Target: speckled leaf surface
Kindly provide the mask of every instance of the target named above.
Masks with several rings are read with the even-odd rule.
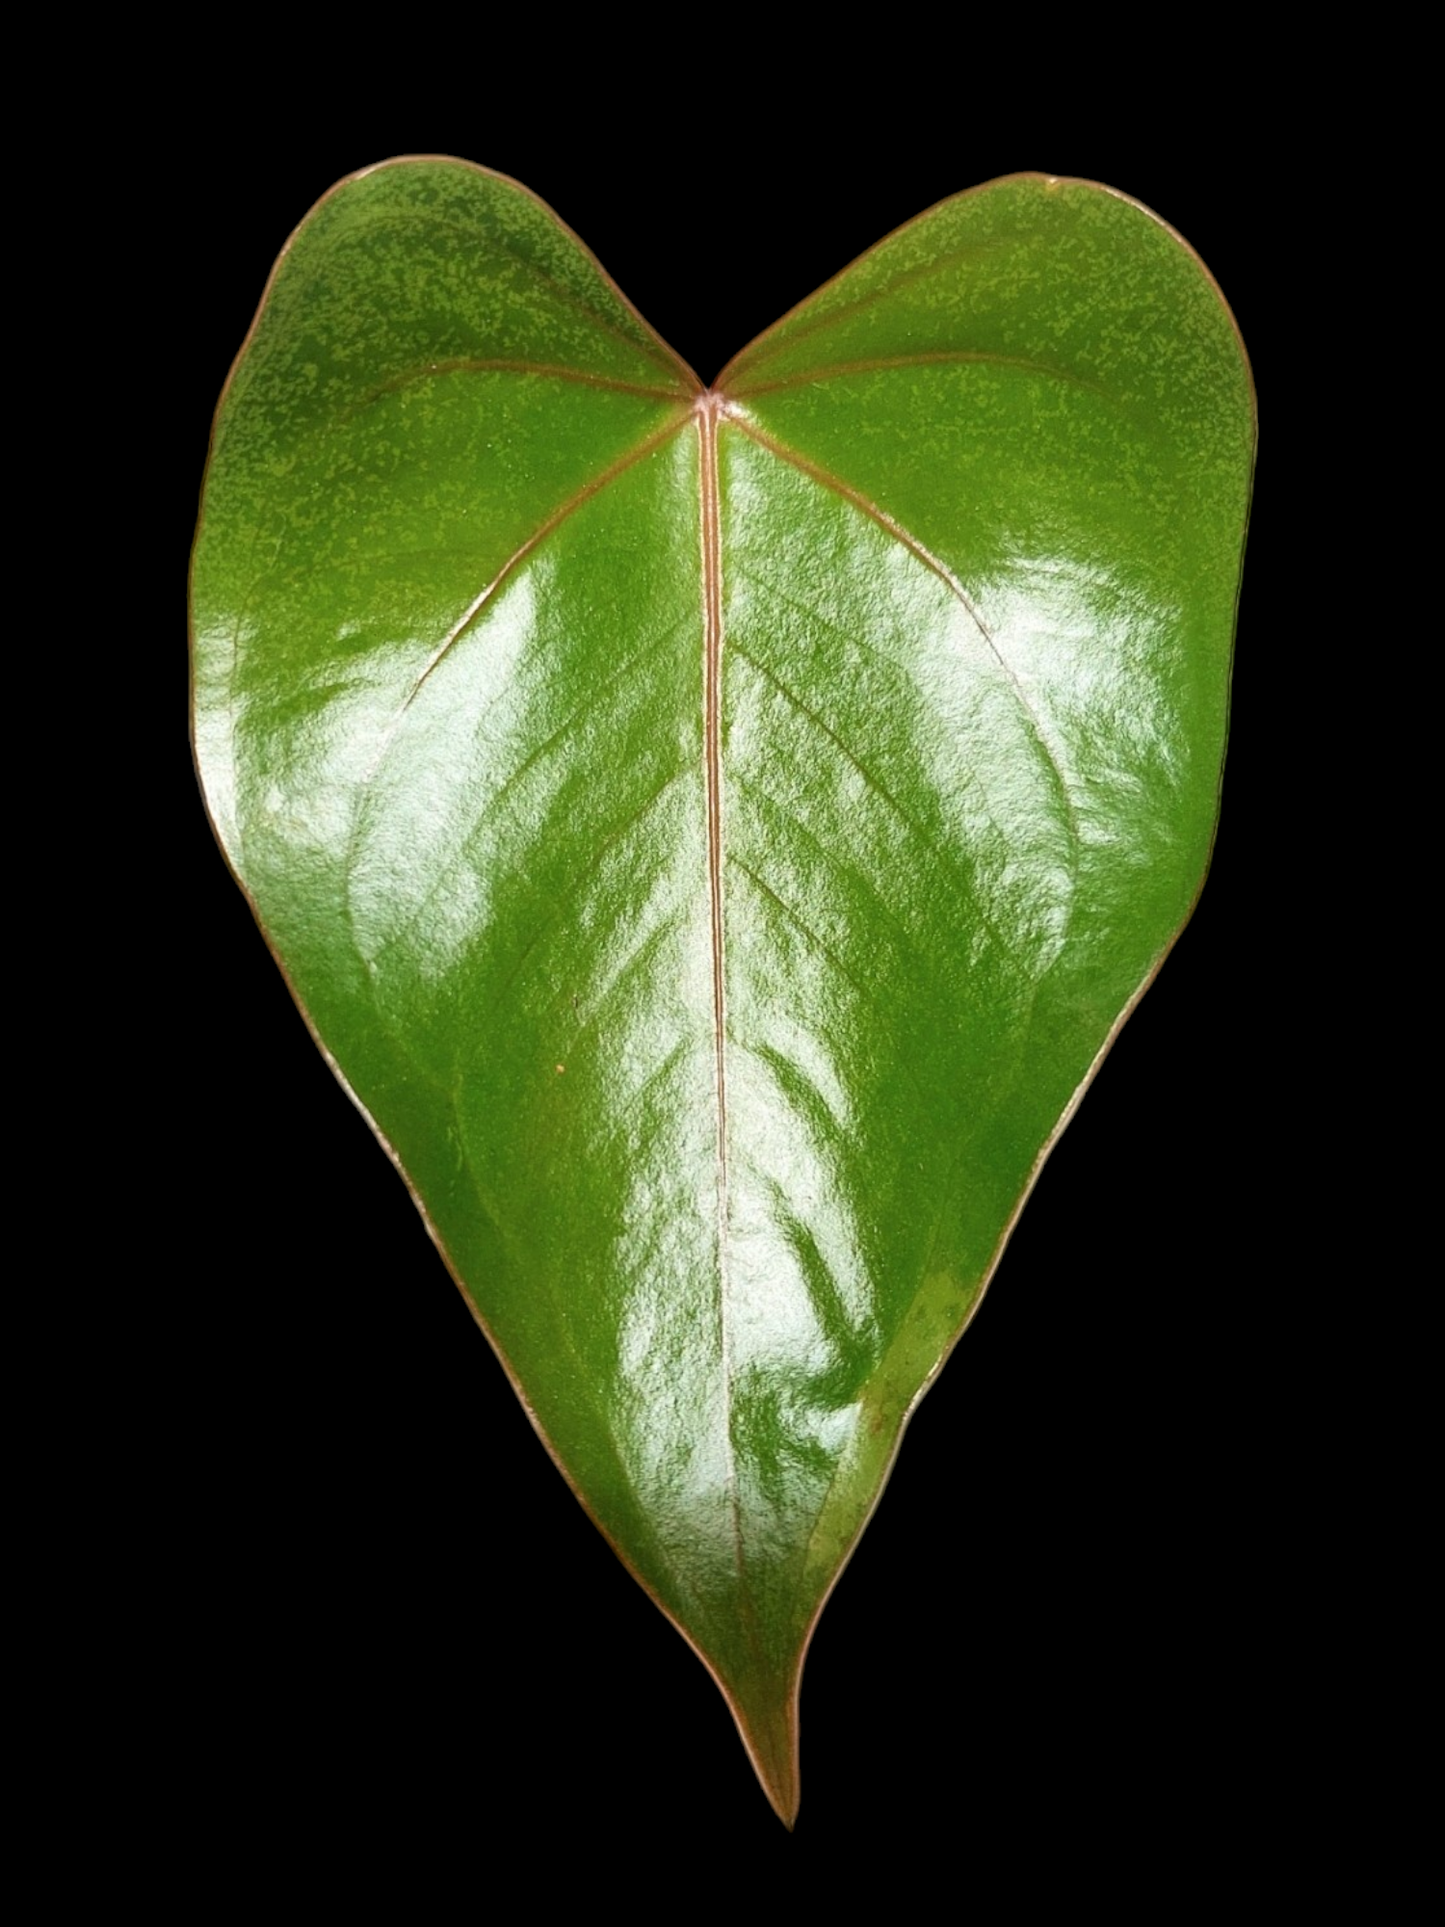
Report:
[[[605,1534],[718,1677],[775,1806],[789,1819],[797,1805],[797,1685],[810,1627],[874,1503],[908,1414],[975,1306],[1049,1143],[1197,896],[1214,832],[1254,431],[1248,370],[1226,308],[1194,255],[1149,212],[1097,186],[1021,176],[951,199],[891,236],[743,352],[708,391],[652,333],[578,241],[525,189],[462,162],[394,162],[344,182],[304,222],[281,261],[219,411],[192,574],[197,758],[216,831],[315,1034],[403,1170],[456,1277],[563,1471]]]

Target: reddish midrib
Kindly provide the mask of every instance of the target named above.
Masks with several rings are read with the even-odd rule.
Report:
[[[735,1556],[740,1583],[743,1571],[740,1505],[731,1428],[731,1354],[728,1309],[728,1187],[721,752],[721,664],[723,640],[720,505],[717,446],[718,420],[727,407],[722,397],[711,391],[698,397],[695,408],[699,429],[704,638],[704,760],[713,999],[714,1052],[717,1141],[716,1151],[719,1318],[719,1341],[725,1404],[724,1439],[733,1524]],[[751,1632],[751,1617],[744,1592],[740,1603]]]
[[[710,393],[698,399],[696,407],[699,422],[702,513],[704,632],[704,747],[711,933],[720,1187],[724,1184],[726,1171],[722,860],[720,735],[722,620],[719,492],[717,464],[717,424],[720,400]]]

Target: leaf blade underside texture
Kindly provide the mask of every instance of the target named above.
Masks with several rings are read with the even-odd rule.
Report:
[[[1097,187],[1021,176],[953,199],[896,233],[753,344],[704,392],[549,211],[513,183],[458,162],[408,161],[367,171],[323,200],[283,256],[218,415],[193,572],[196,750],[216,831],[316,1034],[404,1171],[448,1262],[565,1473],[610,1540],[719,1678],[774,1804],[796,1809],[797,1686],[809,1630],[879,1491],[908,1413],[973,1309],[1048,1144],[1198,894],[1214,830],[1254,430],[1248,371],[1226,309],[1193,255],[1145,210]]]

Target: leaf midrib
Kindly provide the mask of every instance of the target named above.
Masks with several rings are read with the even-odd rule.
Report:
[[[733,1416],[728,1260],[729,1251],[725,965],[723,886],[721,732],[721,663],[723,644],[720,502],[717,462],[717,424],[723,403],[710,391],[699,397],[694,409],[699,431],[699,471],[704,631],[703,701],[706,829],[713,1000],[719,1313],[719,1353],[723,1387],[725,1459],[733,1533],[734,1554],[750,1643],[756,1648],[756,1630],[746,1587],[742,1583],[744,1564],[740,1506],[732,1425]]]

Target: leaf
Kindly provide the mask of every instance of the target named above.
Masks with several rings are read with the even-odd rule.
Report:
[[[214,827],[319,1042],[403,1172],[449,1265],[563,1472],[625,1562],[710,1666],[779,1814],[797,1810],[797,1687],[810,1630],[880,1491],[908,1416],[976,1306],[1044,1155],[1198,894],[1214,831],[1254,431],[1248,371],[1228,314],[1198,260],[1146,210],[1093,185],[1020,176],[953,198],[891,236],[742,352],[708,391],[648,328],[571,234],[518,185],[458,162],[407,160],[354,176],[320,202],[283,255],[218,413],[193,568],[196,751]]]

